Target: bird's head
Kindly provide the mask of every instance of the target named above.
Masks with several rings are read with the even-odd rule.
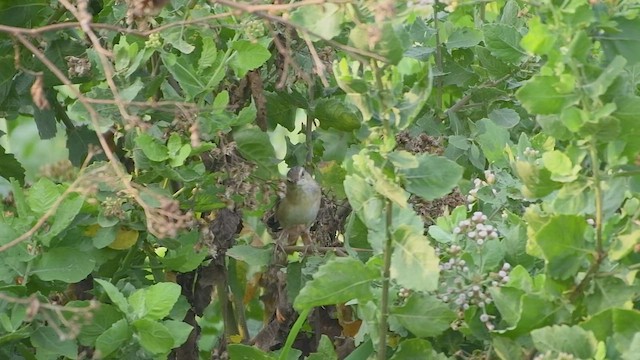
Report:
[[[296,166],[291,168],[287,174],[287,181],[288,185],[301,185],[305,183],[305,182],[314,181],[310,174],[301,166]]]

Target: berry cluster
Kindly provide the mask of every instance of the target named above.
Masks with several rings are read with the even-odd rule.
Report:
[[[150,48],[159,48],[162,46],[162,42],[159,33],[151,33],[145,43],[145,47]]]
[[[476,242],[477,245],[481,246],[488,240],[498,238],[498,232],[492,225],[488,225],[484,223],[487,219],[487,216],[481,212],[475,212],[471,218],[463,220],[458,223],[458,226],[453,229],[453,234],[465,234],[470,239]]]

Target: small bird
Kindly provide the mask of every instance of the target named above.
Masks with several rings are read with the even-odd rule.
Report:
[[[275,216],[282,228],[282,233],[281,238],[284,236],[287,240],[287,244],[292,245],[300,235],[305,245],[312,245],[309,233],[309,229],[315,220],[319,210],[321,199],[321,189],[319,185],[303,167],[297,166],[290,169],[287,175],[286,196],[279,201],[276,207]]]

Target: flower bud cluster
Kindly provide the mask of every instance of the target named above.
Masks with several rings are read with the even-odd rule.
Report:
[[[511,265],[508,263],[504,263],[501,269],[496,273],[492,273],[491,276],[493,280],[491,281],[491,285],[494,286],[500,286],[507,283],[509,280],[509,274],[511,269]]]
[[[488,240],[498,238],[498,233],[494,226],[485,224],[487,216],[481,212],[475,212],[471,218],[460,221],[457,226],[453,229],[453,234],[465,234],[470,239],[476,242],[477,246],[481,246]]]
[[[473,189],[469,190],[467,197],[467,203],[474,203],[477,199],[477,194],[480,189],[486,186],[494,185],[496,181],[496,177],[494,172],[489,170],[484,170],[485,180],[479,178],[475,178],[473,181],[474,185]],[[496,192],[497,193],[496,189],[491,189],[495,196]]]
[[[526,157],[530,157],[534,158],[538,156],[539,155],[539,151],[531,148],[532,147],[526,147],[523,153]]]

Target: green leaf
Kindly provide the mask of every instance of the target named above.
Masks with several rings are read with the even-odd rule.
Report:
[[[76,193],[72,193],[62,202],[55,212],[49,232],[46,233],[46,237],[49,239],[59,234],[68,227],[78,214],[80,211],[84,203],[84,197]],[[48,241],[43,245],[48,246]]]
[[[248,71],[255,69],[261,66],[271,57],[271,53],[263,45],[246,40],[239,40],[232,43],[231,48],[237,51],[231,58],[230,65],[238,77],[243,78]]]
[[[294,308],[298,311],[316,306],[331,305],[339,303],[343,303],[353,299],[368,300],[373,296],[371,290],[371,282],[379,277],[378,272],[367,267],[359,260],[352,258],[336,258],[331,260],[319,267],[312,280],[307,282],[294,301]]]
[[[523,184],[523,194],[528,198],[540,198],[545,196],[562,187],[562,184],[551,180],[551,172],[544,168],[540,168],[534,164],[527,161],[516,161],[514,165],[516,174],[519,177]]]
[[[167,29],[162,34],[162,38],[164,42],[170,44],[174,48],[185,54],[191,54],[195,49],[195,47],[184,40],[185,33],[184,28],[178,27],[174,27]]]
[[[196,96],[204,91],[208,90],[208,86],[203,81],[202,77],[198,75],[198,74],[194,67],[185,56],[179,57],[171,53],[162,53],[161,58],[166,68],[177,81],[182,89],[187,95],[186,100],[195,98]]]
[[[614,277],[595,278],[592,282],[592,289],[589,294],[584,299],[589,314],[595,314],[610,308],[623,308],[632,302],[638,292],[637,287],[633,284],[628,284],[622,279]]]
[[[593,100],[597,100],[598,97],[604,94],[611,85],[624,70],[627,60],[621,56],[616,56],[607,66],[598,77],[596,80],[591,83],[584,86],[583,88],[586,92]]]
[[[384,235],[384,228],[383,215],[384,203],[383,199],[379,197],[371,185],[363,178],[357,175],[346,175],[344,182],[344,189],[350,204],[358,217],[365,225],[369,231],[369,235],[367,239],[373,248],[378,252],[382,250],[382,244],[374,240],[371,233],[376,232]]]
[[[117,306],[120,311],[124,314],[130,314],[131,310],[129,304],[124,296],[114,285],[109,282],[105,280],[99,279],[95,279],[96,282],[101,285],[111,300],[113,304]]]
[[[28,203],[30,208],[35,212],[42,214],[49,210],[58,199],[62,193],[61,186],[57,185],[49,179],[42,177],[30,188],[28,195]]]
[[[454,31],[449,37],[446,44],[447,49],[469,48],[479,44],[483,39],[483,34],[478,30],[472,28],[468,28],[460,28]]]
[[[532,339],[535,346],[539,351],[544,352],[549,351],[559,353],[561,352],[571,354],[580,359],[588,359],[593,358],[596,349],[597,341],[592,332],[589,332],[577,326],[557,325],[534,330],[531,333]]]
[[[572,92],[566,93],[562,93],[557,90],[556,85],[560,82],[559,77],[551,76],[536,75],[530,79],[516,92],[516,96],[526,110],[533,114],[551,114],[560,113],[562,109],[574,103],[577,99],[577,95]]]
[[[406,190],[427,200],[433,200],[448,194],[458,183],[462,177],[463,172],[463,168],[459,165],[452,161],[443,157],[429,154],[421,154],[416,156],[419,164],[418,168],[405,169],[399,169],[399,173],[404,176]]]
[[[42,254],[34,263],[32,274],[36,275],[41,279],[45,281],[50,281],[59,280],[68,283],[76,283],[86,278],[93,270],[96,264],[95,259],[84,252],[74,248],[68,247],[51,248]]]
[[[95,343],[96,351],[99,352],[101,357],[106,358],[124,345],[132,338],[132,333],[128,323],[127,323],[126,319],[121,319],[113,324],[113,325],[97,338]]]
[[[256,127],[246,127],[233,132],[233,137],[236,142],[238,150],[246,160],[253,162],[270,172],[275,169],[275,153],[268,135]]]
[[[148,159],[153,161],[160,162],[168,159],[169,157],[168,151],[167,147],[159,143],[160,142],[150,135],[146,133],[139,133],[135,139],[136,144],[143,152]]]
[[[213,38],[209,37],[203,37],[202,40],[202,51],[199,59],[198,60],[197,68],[202,70],[212,66],[217,58],[217,48]]]
[[[0,146],[0,176],[8,180],[11,178],[15,178],[17,180],[23,185],[25,176],[25,170],[20,163],[13,154],[7,154],[2,146]]]
[[[169,249],[167,253],[160,260],[167,269],[184,273],[195,270],[204,260],[209,252],[205,249],[195,250],[195,246],[199,239],[199,235],[197,231],[193,231],[179,236],[180,247],[176,249]]]
[[[81,345],[88,346],[93,346],[96,344],[97,338],[107,331],[117,322],[123,319],[123,314],[114,306],[103,303],[102,302],[99,307],[91,312],[92,316],[90,322],[83,323],[81,331],[78,335],[78,338]],[[88,302],[83,302],[84,307],[88,306]],[[67,306],[75,305],[73,304],[68,304]]]
[[[583,216],[572,215],[555,215],[536,233],[532,240],[541,250],[548,263],[548,275],[554,278],[566,279],[576,274],[582,265],[586,255],[591,250],[586,247],[585,231],[588,226]]]
[[[519,64],[526,55],[519,45],[522,37],[518,31],[513,26],[502,24],[486,24],[483,26],[484,40],[485,44],[492,54],[498,58],[509,63],[515,64]]]
[[[557,150],[544,152],[542,157],[545,168],[551,172],[551,179],[560,182],[570,182],[576,180],[579,172],[581,168],[578,164],[574,167],[570,158],[562,152]]]
[[[489,113],[488,118],[493,121],[497,125],[508,129],[517,125],[520,121],[520,116],[515,110],[507,108],[503,108],[499,109],[495,109]]]
[[[499,166],[507,166],[507,158],[505,152],[505,148],[512,145],[509,133],[506,129],[497,125],[493,122],[487,119],[482,119],[477,122],[479,134],[476,139],[482,150],[486,159],[491,163],[493,163]]]
[[[544,24],[543,24],[538,16],[532,17],[529,22],[529,32],[521,39],[520,45],[528,52],[535,55],[545,55],[554,49],[554,46],[556,39],[552,30]]]
[[[361,124],[361,120],[358,112],[352,109],[342,101],[332,98],[328,99],[320,99],[314,107],[313,116],[320,121],[320,127],[324,129],[333,128],[343,131],[351,131],[360,128]]]
[[[611,27],[603,26],[603,33],[595,38],[602,44],[603,49],[608,58],[612,59],[616,56],[621,55],[632,65],[640,62],[640,52],[637,51],[640,46],[640,17],[630,18],[626,18],[623,16],[616,16],[609,19],[617,25]]]
[[[129,297],[128,301],[133,311],[133,314],[136,319],[160,320],[167,316],[177,301],[180,294],[181,288],[177,283],[163,282],[136,291]]]
[[[234,246],[227,251],[226,255],[237,260],[243,261],[251,266],[260,268],[265,267],[270,264],[272,257],[273,253],[273,249],[269,248],[259,248],[249,245],[244,245],[240,244]]]
[[[410,228],[406,225],[400,225],[394,233],[394,247],[390,271],[391,278],[403,287],[417,291],[433,291],[437,289],[440,271],[439,266],[439,260],[435,253],[435,250],[430,246],[429,241],[422,233],[417,234]]]
[[[167,353],[175,346],[174,339],[166,326],[158,322],[147,319],[138,319],[132,324],[139,338],[140,345],[146,350],[153,354],[160,354]]]
[[[413,293],[402,306],[395,306],[391,308],[391,316],[397,320],[400,324],[417,337],[430,337],[437,336],[441,334],[450,327],[452,321],[456,320],[456,314],[445,304],[431,295],[425,295],[418,293]]]
[[[229,360],[274,360],[278,358],[268,353],[266,353],[256,347],[247,345],[239,344],[229,344],[228,346]]]
[[[401,342],[396,350],[393,354],[390,360],[421,359],[440,360],[444,360],[448,359],[445,355],[436,353],[432,346],[428,341],[421,339],[417,339],[406,339]]]
[[[38,351],[38,355],[43,352],[52,355],[56,355],[52,358],[57,358],[61,355],[71,359],[78,359],[78,348],[76,342],[70,339],[61,340],[59,335],[52,327],[46,326],[42,326],[33,332],[30,338],[32,344]]]
[[[175,320],[167,320],[162,323],[169,331],[173,338],[174,342],[174,347],[180,346],[186,342],[190,334],[193,330],[193,326],[184,322]]]
[[[344,15],[344,8],[336,4],[327,3],[320,5],[311,5],[299,7],[291,13],[291,21],[312,32],[325,40],[329,40],[339,35],[341,31],[341,27]],[[314,42],[319,39],[313,37]]]
[[[337,360],[338,357],[335,351],[334,346],[332,342],[327,335],[323,334],[322,335],[319,342],[318,347],[316,352],[309,355],[305,360]]]
[[[640,230],[637,229],[627,234],[620,234],[614,239],[612,244],[608,252],[610,260],[618,261],[628,255],[634,248],[638,244],[640,244]]]
[[[492,344],[496,353],[501,360],[524,360],[523,349],[517,342],[506,337],[500,337],[498,336],[493,338]]]

